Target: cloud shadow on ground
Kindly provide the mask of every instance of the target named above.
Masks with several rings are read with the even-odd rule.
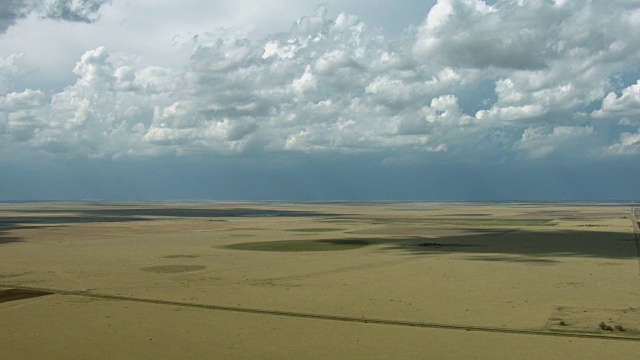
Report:
[[[109,222],[124,221],[131,221],[150,220],[143,217],[177,217],[198,218],[221,217],[266,217],[275,216],[298,217],[323,216],[339,216],[342,214],[334,214],[310,211],[298,211],[279,209],[251,208],[252,207],[212,209],[190,208],[157,208],[133,207],[128,208],[78,209],[56,209],[20,210],[20,212],[27,214],[65,214],[63,215],[54,215],[43,217],[43,222],[98,222],[105,221]],[[31,216],[24,216],[23,218],[31,220],[37,220],[38,218]],[[0,217],[0,221],[4,221],[7,217]],[[67,215],[69,214],[79,214],[77,215]]]
[[[10,235],[9,236],[9,231],[14,229],[17,227],[11,227],[7,228],[3,227],[0,227],[0,245],[4,244],[20,242],[23,238]]]
[[[616,259],[630,259],[638,257],[635,245],[635,239],[633,233],[603,232],[576,230],[547,230],[521,229],[516,231],[479,232],[475,234],[464,234],[449,236],[428,237],[416,236],[408,238],[402,238],[390,239],[388,246],[383,246],[382,251],[400,251],[407,254],[416,255],[433,255],[455,253],[468,256],[468,259],[488,261],[509,261],[537,263],[541,264],[555,262],[555,258],[572,257],[586,257]]]
[[[101,208],[97,205],[91,205],[95,208],[41,209],[30,209],[12,210],[12,213],[19,213],[19,215],[13,215],[5,216],[0,210],[0,244],[4,244],[22,241],[20,237],[10,235],[10,231],[21,229],[45,229],[51,226],[63,226],[67,224],[92,223],[102,223],[107,222],[112,223],[123,222],[154,221],[160,218],[194,218],[255,217],[301,217],[324,216],[340,216],[340,214],[333,214],[310,211],[296,211],[280,209],[272,209],[245,207],[237,208],[218,208],[216,209],[155,207]]]

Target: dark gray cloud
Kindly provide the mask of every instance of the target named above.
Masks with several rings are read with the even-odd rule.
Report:
[[[10,26],[14,25],[17,20],[26,16],[30,10],[29,2],[26,0],[3,0],[0,4],[0,34],[3,34]]]
[[[111,1],[112,0],[55,0],[45,9],[44,16],[47,18],[66,21],[91,23],[96,20],[98,16],[98,12],[103,5]]]
[[[43,18],[73,22],[82,22],[89,23],[95,21],[98,17],[98,13],[101,7],[112,0],[3,0],[0,4],[0,34],[4,33],[19,20],[33,13]]]

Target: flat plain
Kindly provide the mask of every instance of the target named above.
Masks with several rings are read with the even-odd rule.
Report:
[[[86,203],[0,203],[0,359],[104,359],[109,358],[170,359],[363,359],[462,358],[485,359],[636,359],[640,351],[640,265],[637,222],[631,203],[441,203],[437,202],[313,203],[254,202]]]

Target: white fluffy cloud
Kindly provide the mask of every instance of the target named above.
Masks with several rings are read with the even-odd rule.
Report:
[[[601,109],[594,111],[593,116],[597,118],[608,118],[619,119],[624,123],[628,123],[636,125],[640,125],[640,79],[638,82],[623,89],[622,89],[620,97],[614,92],[610,92],[602,101]]]
[[[640,82],[622,88],[617,84],[637,81],[640,71],[640,4],[627,1],[498,1],[492,5],[479,0],[441,0],[424,14],[424,23],[394,38],[370,27],[353,15],[329,16],[326,7],[319,7],[315,14],[301,17],[290,30],[255,39],[233,31],[194,34],[192,45],[179,47],[173,51],[190,51],[188,64],[182,68],[167,67],[152,58],[103,47],[86,50],[72,70],[75,82],[55,92],[21,88],[15,83],[26,70],[17,54],[2,54],[0,61],[0,147],[18,152],[40,152],[93,157],[143,157],[170,154],[207,154],[216,155],[295,152],[370,152],[386,154],[399,151],[408,156],[455,160],[500,159],[524,156],[541,159],[559,156],[618,156],[639,153]],[[89,19],[105,1],[50,2]],[[67,14],[58,18],[75,20]]]
[[[633,155],[640,154],[640,130],[636,133],[623,132],[620,136],[619,142],[611,145],[606,148],[608,153],[614,155]]]

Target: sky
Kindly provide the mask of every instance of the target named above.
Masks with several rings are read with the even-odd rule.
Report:
[[[0,5],[0,200],[210,200],[462,200],[477,201],[532,200],[640,200],[640,0],[437,0],[350,0],[321,2],[302,0],[218,0],[1,0]]]

